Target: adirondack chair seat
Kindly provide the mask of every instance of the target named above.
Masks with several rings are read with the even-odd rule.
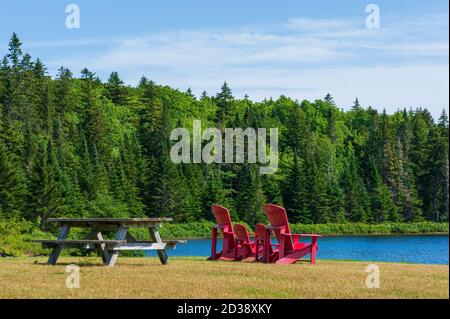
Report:
[[[301,249],[309,245],[308,243],[302,242],[300,240],[301,237],[321,237],[321,235],[313,234],[299,234],[283,233],[285,234],[281,234],[281,236],[290,237],[292,241],[293,249]],[[317,249],[318,251],[318,246]]]
[[[235,238],[236,244],[235,256],[235,260],[254,261],[256,253],[262,253],[262,246],[257,246],[257,239],[253,240],[250,240],[250,235],[247,230],[245,226],[241,224],[235,224],[233,229],[234,229]]]
[[[269,262],[273,262],[278,259],[279,243],[271,243],[269,232],[269,228],[264,225],[259,223],[255,227],[255,240],[257,248],[255,259],[257,261]]]

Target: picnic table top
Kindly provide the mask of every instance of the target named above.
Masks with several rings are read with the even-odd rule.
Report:
[[[134,225],[151,224],[155,224],[163,222],[170,222],[174,220],[172,218],[162,217],[156,218],[48,218],[45,222],[53,222],[62,224],[83,225],[88,226],[92,224],[115,224]]]

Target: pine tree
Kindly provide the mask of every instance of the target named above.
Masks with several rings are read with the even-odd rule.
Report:
[[[199,99],[204,100],[209,98],[206,91],[203,91],[201,95],[201,98]]]
[[[225,81],[220,92],[216,95],[215,99],[217,106],[216,121],[219,127],[224,128],[222,127],[227,127],[227,124],[233,111],[233,102],[234,98],[231,90]]]
[[[437,206],[437,210],[440,214],[438,220],[447,221],[448,223],[449,217],[449,153],[448,149],[449,141],[449,122],[447,113],[444,108],[439,119],[438,127],[439,133],[439,145],[438,149],[436,153],[440,155],[437,163],[438,171],[438,190],[437,199],[438,203]]]
[[[149,187],[150,198],[147,204],[148,213],[152,215],[156,214],[162,216],[171,216],[177,220],[180,220],[179,216],[183,213],[184,195],[182,191],[182,180],[175,165],[171,160],[169,155],[170,149],[169,132],[170,134],[170,118],[168,101],[164,101],[162,112],[156,127],[155,136],[157,143],[152,155],[150,170],[151,177]]]
[[[24,205],[26,190],[25,178],[21,169],[16,166],[17,160],[6,148],[0,138],[0,218],[12,218],[21,216]]]
[[[361,107],[358,97],[356,97],[352,107],[352,110],[355,110],[353,111],[361,109]]]
[[[8,52],[9,52],[6,56],[11,62],[12,68],[16,70],[19,66],[20,59],[22,55],[22,50],[21,48],[22,44],[18,37],[16,33],[13,33],[13,34],[10,40],[9,45]]]
[[[398,221],[397,207],[395,205],[392,199],[391,195],[387,186],[383,184],[381,177],[377,171],[375,171],[375,184],[374,188],[372,192],[372,207],[373,221],[377,223],[381,223],[387,221]]]
[[[438,125],[430,130],[429,140],[430,142],[430,156],[429,160],[430,174],[430,184],[432,193],[429,197],[430,203],[430,212],[429,219],[436,221],[436,222],[448,220],[448,195],[449,179],[448,148],[449,144],[448,133],[448,118],[444,109],[439,119]]]
[[[90,154],[93,155],[94,151],[96,151],[101,155],[107,155],[109,151],[107,137],[107,126],[103,107],[104,109],[105,104],[101,102],[99,82],[94,73],[85,68],[81,71],[82,77],[82,98],[84,118],[83,126],[88,144]]]
[[[205,169],[205,190],[202,194],[201,198],[202,208],[202,218],[208,220],[214,220],[214,217],[211,213],[211,206],[217,204],[227,207],[230,211],[231,216],[233,220],[238,220],[238,216],[232,206],[229,196],[230,191],[224,187],[221,177],[220,172],[215,164],[211,164],[213,165],[208,165]]]
[[[32,219],[39,221],[41,229],[45,229],[45,221],[50,217],[56,217],[64,211],[65,207],[61,192],[61,185],[57,178],[57,165],[52,144],[50,142],[45,146],[41,146],[40,151],[36,156],[29,178],[29,193],[28,204],[29,214],[31,214]]]
[[[412,128],[413,136],[411,142],[410,156],[412,164],[412,170],[415,177],[415,183],[417,187],[417,192],[423,203],[422,207],[424,215],[428,220],[432,220],[436,217],[433,211],[433,199],[434,195],[433,188],[433,177],[432,170],[433,164],[430,162],[433,158],[431,148],[433,144],[430,140],[430,135],[433,124],[433,120],[429,112],[418,108],[415,113],[412,120]]]
[[[365,222],[369,217],[369,200],[366,188],[358,172],[358,167],[352,144],[351,143],[347,144],[346,157],[343,174],[342,173],[341,183],[345,200],[345,212],[348,220],[359,222]]]
[[[324,101],[332,105],[335,105],[334,99],[330,93],[327,93],[325,97],[324,96]]]
[[[118,72],[112,72],[109,77],[106,87],[108,91],[108,96],[113,103],[117,105],[124,105],[128,104],[128,100],[129,100],[127,89],[124,85],[124,83],[120,78]]]
[[[189,87],[186,92],[186,94],[190,97],[195,100],[196,99],[195,96],[192,91],[190,87]]]
[[[284,142],[285,146],[291,149],[295,156],[305,157],[306,146],[308,141],[310,137],[308,124],[307,124],[305,112],[297,105],[294,105],[290,110],[289,116],[287,120],[286,129],[284,136]]]
[[[259,174],[259,168],[254,165],[246,164],[240,169],[238,176],[236,208],[240,215],[240,218],[249,224],[254,225],[263,219],[262,207],[265,202],[260,175]]]
[[[292,222],[298,222],[307,224],[312,223],[312,214],[309,208],[309,193],[307,191],[311,189],[305,185],[308,179],[303,176],[307,174],[307,168],[302,165],[301,164],[296,156],[294,154],[294,161],[286,178],[283,188],[283,201],[289,217]]]

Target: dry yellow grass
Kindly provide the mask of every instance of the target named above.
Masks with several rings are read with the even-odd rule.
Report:
[[[293,265],[274,265],[211,261],[198,258],[171,258],[170,265],[162,266],[156,258],[119,258],[117,266],[112,269],[101,265],[98,258],[60,258],[58,266],[49,266],[45,264],[46,258],[32,258],[0,259],[0,298],[449,298],[449,265],[424,265],[379,263],[381,284],[379,289],[369,289],[365,286],[367,262],[329,261],[320,260],[313,266],[306,263],[300,263]],[[66,289],[66,277],[65,266],[71,263],[80,265],[80,289]]]

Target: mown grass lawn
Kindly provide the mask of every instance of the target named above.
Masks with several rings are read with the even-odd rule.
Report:
[[[299,263],[292,265],[274,265],[213,261],[207,261],[202,258],[170,258],[170,265],[162,266],[157,258],[119,258],[116,267],[110,268],[101,265],[99,258],[81,258],[61,257],[57,266],[45,265],[46,257],[0,258],[0,298],[449,298],[449,265],[429,265],[378,263],[381,283],[379,289],[368,289],[364,283],[368,274],[364,271],[370,262],[330,261],[320,260],[313,267],[307,263]],[[80,289],[70,289],[66,288],[66,267],[69,263],[80,265]]]

